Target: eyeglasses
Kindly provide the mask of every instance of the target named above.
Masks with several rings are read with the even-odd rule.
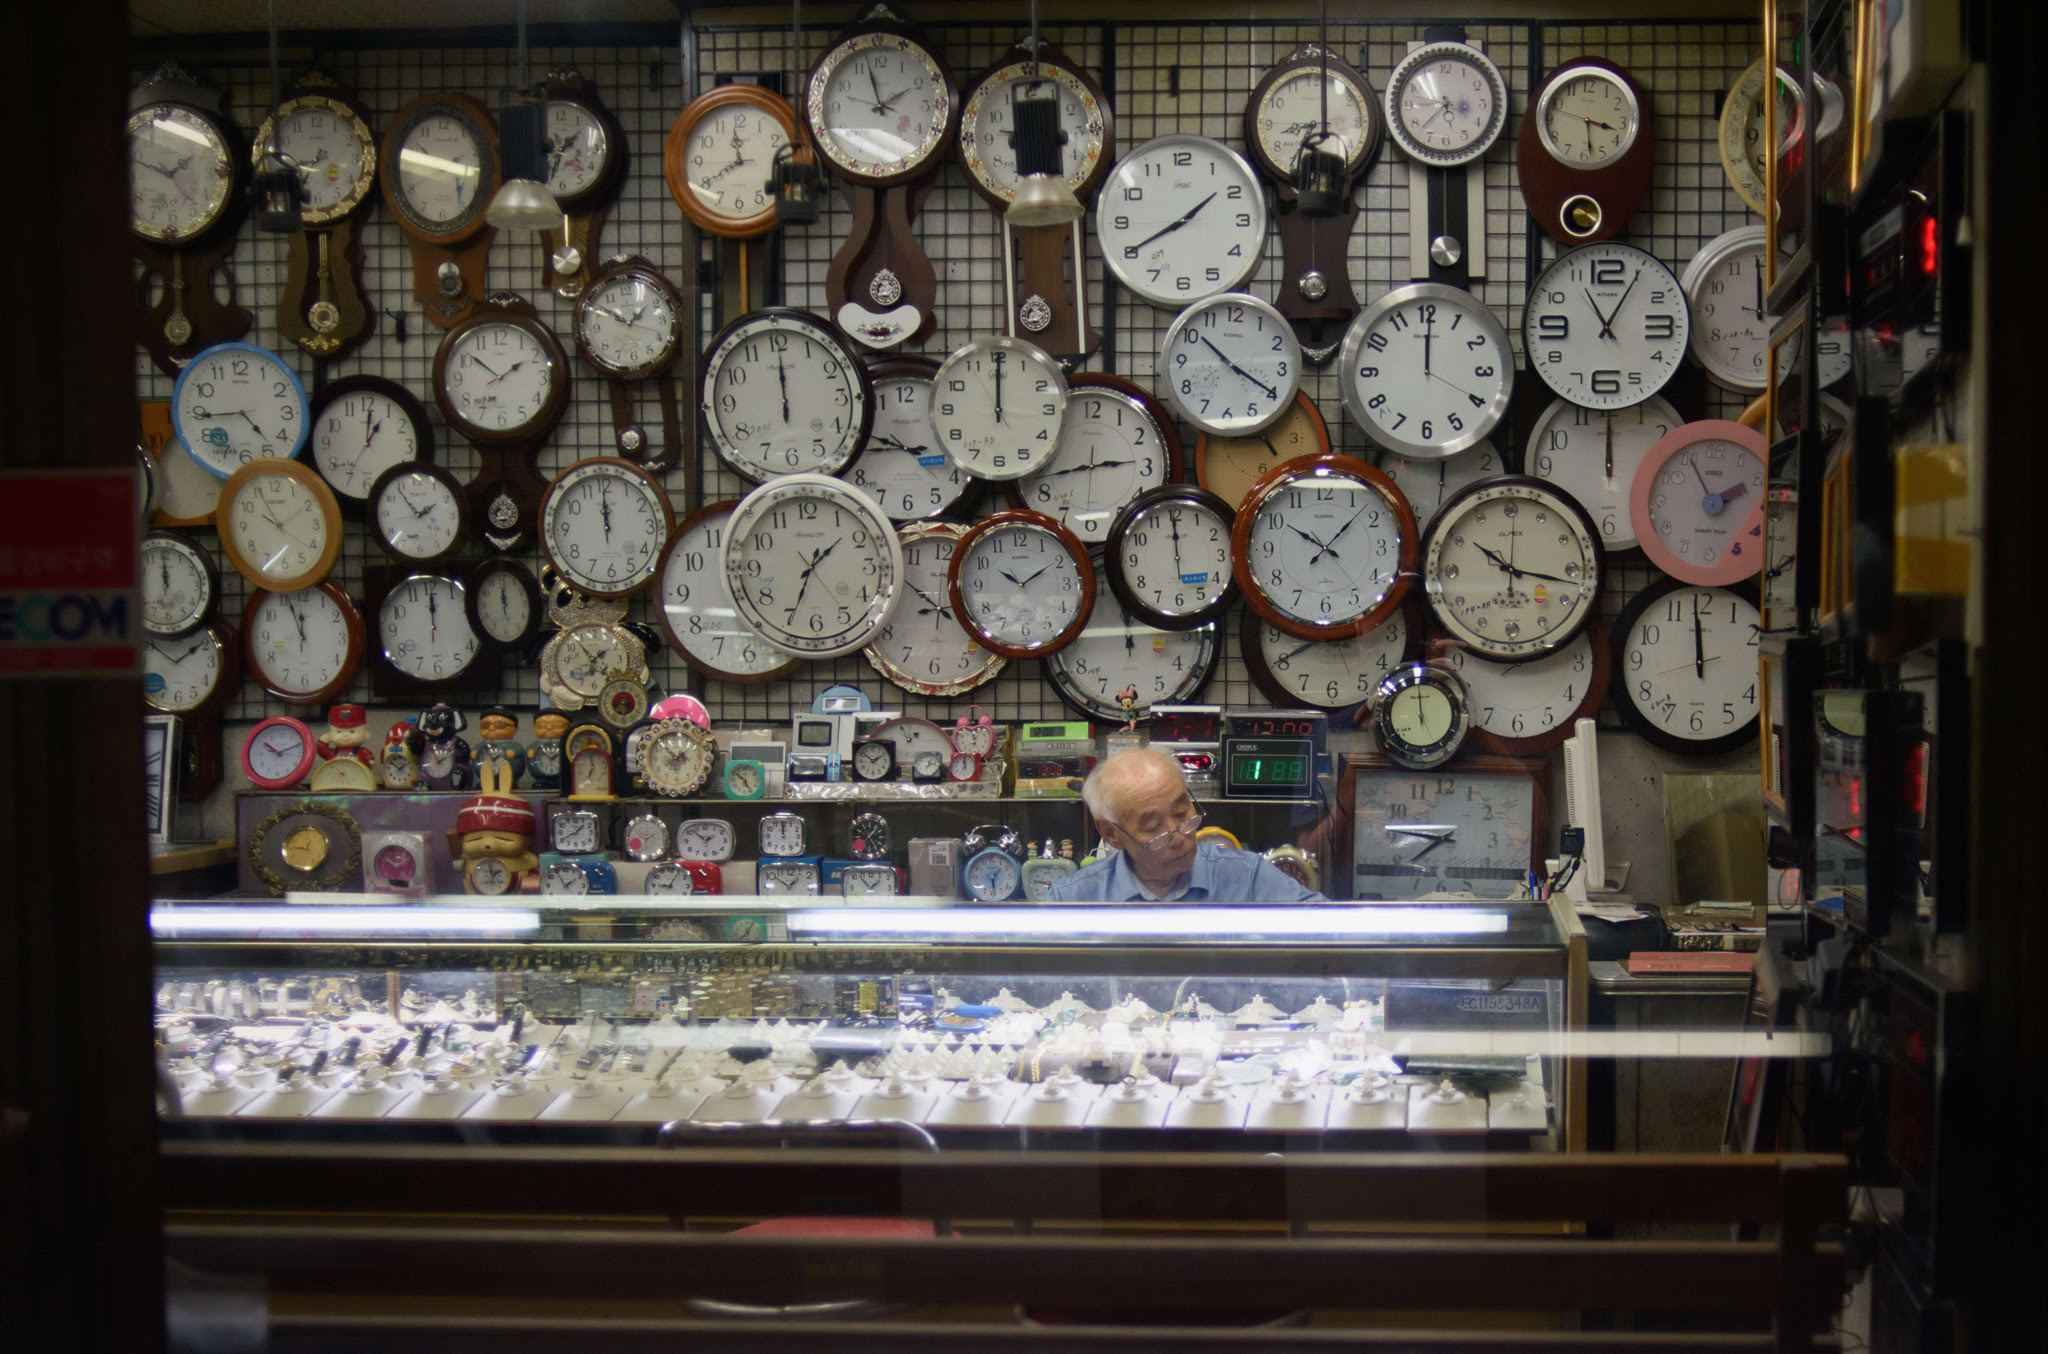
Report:
[[[1191,809],[1187,817],[1165,830],[1142,842],[1137,842],[1132,849],[1149,852],[1158,850],[1166,846],[1176,838],[1193,836],[1199,829],[1204,816],[1200,811]],[[1133,834],[1121,824],[1113,824],[1127,839],[1134,838]]]

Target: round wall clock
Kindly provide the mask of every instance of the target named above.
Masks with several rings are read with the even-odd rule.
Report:
[[[1150,718],[1152,707],[1194,701],[1213,675],[1220,651],[1220,622],[1212,622],[1190,630],[1155,630],[1133,615],[1107,587],[1105,568],[1096,570],[1097,604],[1086,627],[1066,647],[1044,659],[1044,676],[1062,702],[1086,718],[1115,725]]]
[[[1732,389],[1752,391],[1766,388],[1770,322],[1766,303],[1765,226],[1756,224],[1723,233],[1700,248],[1681,272],[1680,284],[1691,309],[1690,352],[1714,381]]]
[[[1388,293],[1358,316],[1344,336],[1338,367],[1346,410],[1375,443],[1389,450],[1422,457],[1452,455],[1485,439],[1506,413],[1513,383],[1514,360],[1505,329],[1481,300],[1465,290],[1439,283],[1413,283]]]
[[[578,296],[574,328],[579,353],[606,378],[617,453],[655,470],[666,470],[681,456],[683,430],[673,368],[681,352],[681,322],[688,309],[681,295],[662,273],[643,257],[617,257],[590,273]],[[634,417],[633,386],[650,380],[656,386],[662,428],[660,446],[653,445],[647,431]]]
[[[822,54],[805,81],[805,115],[814,142],[827,162],[841,174],[873,188],[903,182],[934,168],[951,140],[959,105],[950,72],[936,51],[906,29],[863,28],[841,39]]]
[[[496,129],[481,103],[463,94],[427,94],[407,104],[388,127],[381,155],[381,188],[388,209],[409,234],[432,243],[451,244],[466,238],[483,226],[482,216],[500,184]]]
[[[1143,493],[1120,513],[1108,532],[1103,558],[1109,586],[1128,611],[1149,626],[1170,630],[1190,629],[1219,618],[1235,600],[1236,584],[1230,560],[1234,512],[1221,498],[1194,485],[1170,484]]]
[[[332,382],[322,390],[310,413],[308,446],[312,463],[343,503],[361,507],[379,476],[396,465],[433,459],[433,433],[423,404],[405,388],[381,377],[358,375]]]
[[[1181,441],[1174,421],[1164,404],[1136,384],[1115,375],[1083,372],[1067,378],[1068,401],[1052,459],[1027,476],[1004,486],[1011,506],[1041,512],[1060,521],[1091,546],[1104,540],[1115,517],[1138,495],[1150,489],[1180,481],[1182,473]]]
[[[296,458],[307,437],[307,400],[296,371],[278,355],[251,343],[221,343],[200,352],[179,373],[171,399],[172,426],[181,444],[200,466],[224,480],[254,460]]]
[[[387,556],[402,564],[429,565],[441,563],[458,553],[468,539],[468,500],[463,486],[447,470],[429,463],[400,462],[378,476],[367,498],[366,511],[371,538]]]
[[[1546,657],[1520,663],[1496,663],[1460,646],[1449,646],[1443,662],[1463,679],[1471,701],[1471,742],[1485,752],[1517,756],[1538,754],[1559,747],[1571,736],[1576,719],[1594,717],[1608,690],[1609,652],[1606,634],[1597,626],[1588,625],[1574,640]]]
[[[671,127],[664,144],[663,167],[668,189],[686,216],[701,229],[730,238],[749,238],[767,233],[776,225],[772,171],[778,152],[798,139],[794,112],[784,99],[759,85],[734,83],[711,88],[684,108]]]
[[[977,643],[957,617],[949,586],[949,567],[959,540],[969,528],[954,522],[915,522],[898,528],[904,560],[904,599],[864,653],[871,666],[895,686],[925,697],[951,697],[981,686],[1001,672],[1009,660]]]
[[[344,528],[338,504],[323,480],[312,470],[296,460],[257,460],[236,471],[223,488],[214,519],[223,555],[231,565],[254,585],[275,592],[295,592],[312,586],[331,573],[340,551]]]
[[[939,364],[926,357],[902,356],[878,360],[867,365],[873,393],[874,418],[865,443],[853,462],[840,473],[843,479],[868,493],[898,525],[965,508],[981,489],[981,484],[938,449],[930,417],[932,380]]]
[[[945,358],[934,377],[930,419],[937,447],[967,472],[987,480],[1012,481],[1049,464],[1059,440],[1068,399],[1066,376],[1058,362],[1031,343],[1002,335],[972,341]]]
[[[1636,595],[1616,620],[1610,641],[1613,654],[1612,695],[1625,720],[1648,741],[1661,748],[1686,755],[1709,756],[1730,752],[1748,743],[1757,733],[1760,708],[1758,695],[1760,624],[1755,586],[1701,587],[1664,579]]]
[[[1643,92],[1622,68],[1597,57],[1572,57],[1550,73],[1532,94],[1516,148],[1520,182],[1529,213],[1548,234],[1568,245],[1611,238],[1628,223],[1647,190],[1654,159],[1654,126]]]
[[[1232,556],[1237,582],[1253,612],[1278,629],[1299,639],[1344,640],[1373,628],[1399,606],[1415,570],[1417,531],[1412,512],[1402,495],[1380,471],[1353,457],[1304,457],[1275,467],[1257,482],[1238,511],[1232,532]]]
[[[1470,698],[1461,678],[1444,667],[1412,662],[1395,668],[1374,690],[1371,709],[1371,728],[1380,751],[1397,764],[1416,770],[1435,769],[1457,754],[1471,728]]]
[[[1306,137],[1325,127],[1336,138],[1325,146],[1342,161],[1349,176],[1361,173],[1379,152],[1385,124],[1378,97],[1365,75],[1332,51],[1326,63],[1317,47],[1303,47],[1270,69],[1255,86],[1245,111],[1244,142],[1253,159],[1274,181],[1292,185],[1297,160]]]
[[[737,621],[726,594],[724,563],[727,525],[738,500],[728,500],[700,508],[676,525],[663,551],[660,575],[658,620],[669,643],[694,669],[718,681],[741,684],[760,684],[786,677],[800,665],[799,659],[768,644]]]
[[[377,625],[373,675],[388,673],[409,689],[457,684],[469,676],[481,648],[469,619],[466,589],[462,580],[449,574],[421,572],[396,580],[382,596],[370,598]]]
[[[217,618],[195,632],[174,640],[151,637],[146,640],[143,682],[145,703],[153,710],[190,716],[215,711],[241,687],[241,645],[234,629]]]
[[[143,630],[152,638],[172,639],[193,633],[211,619],[219,598],[219,577],[210,552],[196,540],[174,531],[153,531],[144,536],[140,545],[139,564]]]
[[[1214,436],[1205,432],[1198,437],[1194,457],[1197,483],[1220,497],[1239,510],[1254,483],[1277,465],[1304,456],[1329,454],[1333,449],[1327,425],[1308,392],[1300,391],[1280,419],[1260,432],[1246,436]]]
[[[634,463],[617,458],[595,457],[568,466],[550,486],[540,506],[541,548],[548,565],[570,585],[589,596],[613,598],[631,595],[652,581],[659,570],[664,548],[675,526],[666,491],[652,474]]]
[[[1096,227],[1103,258],[1122,285],[1151,305],[1177,309],[1202,298],[1240,286],[1256,267],[1266,239],[1267,213],[1263,188],[1244,159],[1218,140],[1178,133],[1157,138],[1135,149],[1114,167],[1097,197]]]
[[[1390,133],[1409,157],[1428,165],[1447,167],[1465,164],[1484,155],[1504,130],[1509,104],[1508,88],[1499,70],[1477,47],[1461,41],[1428,41],[1405,55],[1388,77],[1383,108]]]
[[[325,704],[345,691],[361,668],[366,648],[366,631],[362,614],[340,585],[330,580],[296,594],[252,590],[245,607],[241,632],[246,672],[269,695],[289,705],[315,706]]]
[[[1349,639],[1326,642],[1288,635],[1253,615],[1240,619],[1240,650],[1253,683],[1279,708],[1313,708],[1335,712],[1360,706],[1387,675],[1416,652],[1422,633],[1420,612],[1412,596],[1371,629]]]
[[[245,737],[241,754],[242,769],[250,782],[260,789],[274,791],[293,788],[304,782],[316,759],[316,742],[308,726],[296,718],[275,715],[258,722]]]
[[[1555,393],[1574,403],[1597,409],[1619,409],[1659,393],[1676,373],[1687,348],[1691,321],[1679,283],[1662,263],[1636,246],[1610,240],[1566,252],[1546,267],[1531,289],[1524,313],[1524,346],[1531,366]]]
[[[833,657],[866,647],[894,612],[902,595],[903,558],[894,527],[866,494],[825,474],[796,474],[779,477],[749,493],[734,510],[727,531],[724,564],[727,591],[740,621],[773,646],[803,658]]]
[[[545,138],[548,162],[547,188],[569,215],[581,212],[608,198],[626,169],[627,150],[622,129],[596,95],[595,85],[575,72],[557,70],[545,80]]]
[[[1375,463],[1404,494],[1420,525],[1426,527],[1444,503],[1471,483],[1510,471],[1501,452],[1490,442],[1482,442],[1448,457],[1418,457],[1382,450]]]
[[[1595,522],[1607,550],[1630,550],[1638,544],[1628,502],[1637,470],[1653,445],[1683,421],[1662,397],[1651,398],[1612,412],[1591,410],[1562,399],[1553,402],[1537,420],[1523,457],[1526,472],[1558,486],[1579,502]]]
[[[1070,644],[1086,626],[1095,602],[1096,577],[1087,547],[1065,527],[1043,514],[1013,509],[983,518],[961,535],[948,568],[949,596],[960,622],[983,647],[1009,658],[1043,657]]]
[[[1020,180],[1012,138],[1014,134],[1013,104],[1020,94],[1040,98],[1048,88],[1058,101],[1060,126],[1064,136],[1061,148],[1061,175],[1074,195],[1085,203],[1108,171],[1114,146],[1113,121],[1109,100],[1091,75],[1048,46],[1036,55],[1014,48],[974,82],[964,95],[958,142],[959,159],[971,186],[995,207],[1004,207],[1013,199]]]
[[[1768,452],[1762,433],[1729,420],[1702,420],[1676,427],[1647,451],[1630,488],[1630,518],[1639,544],[1652,563],[1674,577],[1693,584],[1724,586],[1755,575],[1763,566],[1763,521]]]
[[[1728,183],[1753,212],[1766,216],[1765,190],[1767,159],[1784,144],[1797,102],[1798,82],[1781,69],[1778,73],[1777,126],[1765,132],[1764,60],[1760,57],[1743,70],[1723,100],[1718,127],[1718,148]]]
[[[554,333],[522,299],[493,297],[495,304],[478,306],[469,316],[451,327],[435,353],[432,378],[436,399],[443,415],[458,434],[475,443],[499,446],[536,442],[551,432],[568,405],[572,378],[567,355]]]
[[[1168,399],[1182,416],[1204,433],[1242,437],[1262,430],[1285,414],[1299,387],[1303,355],[1292,325],[1267,301],[1231,292],[1192,304],[1171,323],[1162,340],[1157,367]]]
[[[131,113],[126,123],[132,231],[142,239],[161,246],[193,242],[219,224],[232,203],[237,185],[236,156],[232,150],[225,121],[188,104],[166,101],[147,104]]]
[[[533,640],[544,615],[538,583],[524,566],[513,560],[501,557],[480,562],[470,570],[463,581],[464,602],[469,624],[480,645],[506,653],[519,653]]]
[[[253,158],[259,165],[274,136],[278,149],[298,167],[305,199],[301,206],[302,221],[311,226],[329,225],[351,214],[368,196],[375,181],[378,157],[374,134],[350,102],[331,93],[310,91],[287,96],[259,127],[253,142]]]
[[[772,307],[739,316],[709,342],[704,365],[701,406],[706,431],[718,455],[741,476],[757,484],[790,472],[836,474],[852,460],[869,434],[873,419],[872,385],[866,369],[839,331],[806,311]]]
[[[1445,504],[1429,528],[1420,555],[1430,612],[1448,635],[1481,656],[1503,662],[1521,662],[1545,656],[1567,645],[1596,616],[1604,555],[1598,531],[1577,502],[1547,483],[1524,476],[1504,476],[1474,484]]]

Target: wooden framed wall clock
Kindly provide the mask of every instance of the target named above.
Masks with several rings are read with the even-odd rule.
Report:
[[[1483,750],[1504,755],[1527,756],[1554,750],[1571,736],[1577,718],[1594,718],[1609,689],[1610,656],[1606,634],[1597,626],[1588,626],[1562,648],[1530,662],[1504,663],[1484,658],[1461,646],[1448,646],[1442,661],[1464,680],[1470,700],[1471,717],[1470,742]]]
[[[1383,110],[1367,76],[1323,42],[1302,45],[1271,67],[1254,87],[1244,113],[1244,140],[1253,162],[1274,185],[1283,257],[1278,308],[1289,320],[1309,361],[1318,365],[1330,360],[1359,305],[1350,283],[1346,261],[1348,242],[1360,211],[1352,190],[1378,157],[1385,125]],[[1305,211],[1296,173],[1297,160],[1312,137],[1315,146],[1335,156],[1342,169],[1335,184],[1323,188],[1338,195],[1332,204],[1311,197]]]
[[[486,106],[466,93],[428,93],[407,103],[388,128],[380,155],[380,188],[387,207],[407,237],[413,260],[414,294],[432,322],[445,330],[465,319],[485,295],[485,267],[494,229],[483,217],[501,181],[497,127]]]
[[[305,199],[301,211],[303,229],[288,242],[286,278],[277,298],[276,319],[280,333],[314,358],[336,358],[362,342],[373,330],[376,312],[364,291],[361,229],[377,174],[377,144],[367,111],[350,88],[323,72],[311,71],[296,79],[288,95],[258,129],[251,158],[259,167],[271,142],[299,168]]]
[[[1282,632],[1257,616],[1244,617],[1239,624],[1240,649],[1249,677],[1278,708],[1311,708],[1334,712],[1360,708],[1387,675],[1420,652],[1424,629],[1423,612],[1413,591],[1378,624],[1350,639],[1332,642],[1301,638]]]
[[[1197,483],[1239,509],[1253,485],[1276,466],[1304,456],[1330,455],[1333,447],[1327,424],[1309,394],[1301,390],[1279,420],[1256,434],[1219,437],[1205,431],[1198,436],[1194,456]]]
[[[1009,510],[981,519],[960,536],[948,568],[948,587],[954,613],[982,647],[1008,658],[1046,657],[1074,641],[1087,624],[1096,600],[1096,571],[1088,547],[1054,519],[1031,511]]]
[[[467,317],[453,323],[437,350],[432,371],[436,402],[453,430],[471,442],[481,461],[478,475],[466,486],[483,541],[496,551],[509,552],[531,541],[545,484],[535,464],[539,447],[559,422],[569,402],[572,373],[562,344],[529,303],[516,295],[501,293],[471,307]]]
[[[1061,177],[1084,207],[1089,204],[1115,156],[1114,121],[1108,98],[1092,76],[1053,45],[1026,39],[1013,46],[967,88],[960,117],[958,154],[969,183],[1001,216],[1014,198],[1021,179],[1014,140],[1016,99],[1049,91],[1058,102],[1061,137]],[[1101,338],[1088,323],[1082,217],[1062,226],[1015,226],[1000,220],[1006,334],[1035,344],[1075,366],[1098,348]],[[1066,282],[1070,259],[1074,284]]]
[[[187,803],[201,802],[219,785],[223,772],[220,724],[222,710],[242,685],[241,642],[234,628],[216,616],[197,630],[175,639],[146,636],[143,681],[145,703],[152,709],[180,717],[180,756],[179,799]]]
[[[1221,651],[1220,621],[1212,621],[1192,629],[1157,631],[1131,612],[1110,589],[1099,555],[1095,571],[1096,605],[1088,623],[1070,643],[1044,660],[1044,678],[1062,702],[1088,719],[1114,724],[1151,718],[1153,706],[1182,704],[1196,699],[1215,673]]]
[[[625,180],[628,156],[627,139],[619,123],[600,98],[594,83],[570,67],[554,67],[539,84],[545,95],[545,133],[549,171],[548,188],[565,211],[562,225],[546,232],[542,284],[565,299],[576,299],[591,282],[602,225]]]
[[[1297,639],[1344,640],[1374,628],[1399,606],[1415,573],[1418,534],[1411,509],[1396,487],[1380,471],[1355,458],[1335,455],[1301,458],[1276,466],[1256,483],[1237,511],[1232,532],[1232,561],[1236,579],[1249,607],[1259,618]]]
[[[362,613],[340,584],[329,579],[301,592],[286,593],[252,590],[246,603],[241,630],[245,671],[267,694],[286,704],[318,707],[332,701],[350,686],[363,662],[367,639]]]
[[[1760,619],[1756,586],[1746,582],[1727,587],[1700,586],[1666,578],[1637,594],[1617,617],[1610,642],[1613,653],[1612,696],[1627,723],[1647,740],[1664,750],[1691,756],[1714,756],[1742,747],[1757,734],[1762,706],[1759,694]]]
[[[768,233],[776,227],[775,194],[770,182],[777,153],[799,139],[795,114],[786,100],[760,85],[732,83],[710,89],[686,106],[671,126],[664,143],[663,166],[667,188],[686,217],[708,233],[732,239],[748,239]]]
[[[423,403],[401,384],[378,376],[356,375],[328,383],[317,395],[308,416],[307,450],[309,459],[342,504],[349,509],[361,509],[379,477],[397,465],[433,462],[434,434]]]
[[[535,637],[545,614],[538,583],[530,572],[515,560],[498,556],[473,565],[464,578],[464,600],[471,628],[484,648],[502,654],[519,655]]]
[[[675,467],[685,445],[674,368],[682,350],[681,327],[686,308],[681,294],[651,262],[639,256],[614,258],[579,281],[573,328],[579,353],[605,377],[618,454],[658,473]],[[634,415],[633,387],[641,382],[654,384],[660,409],[661,441],[656,447]]]
[[[199,83],[174,63],[161,67],[131,94],[127,133],[132,229],[137,257],[161,292],[139,317],[138,339],[161,371],[174,377],[194,354],[209,346],[239,339],[254,321],[250,311],[217,298],[212,278],[233,248],[236,231],[245,213],[249,156],[243,136],[226,114],[224,94]]]
[[[299,461],[269,457],[246,464],[225,483],[216,511],[215,524],[223,556],[254,586],[280,593],[295,592],[314,586],[330,574],[338,558],[345,529],[337,501],[318,474]]]
[[[879,3],[865,10],[820,57],[805,79],[803,108],[806,127],[827,168],[841,180],[853,208],[852,229],[827,270],[826,292],[831,314],[842,330],[870,348],[893,348],[928,337],[936,327],[936,274],[930,260],[911,232],[914,197],[921,197],[951,142],[960,106],[952,75],[934,45],[916,28]]]
[[[1625,227],[1648,189],[1655,151],[1654,127],[1647,95],[1621,67],[1598,57],[1580,56],[1564,62],[1548,74],[1530,98],[1516,148],[1519,179],[1528,211],[1547,234],[1569,246],[1611,238]]]

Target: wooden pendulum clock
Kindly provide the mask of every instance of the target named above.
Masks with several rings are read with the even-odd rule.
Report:
[[[138,261],[160,284],[160,297],[139,317],[138,338],[162,372],[174,376],[202,349],[243,337],[253,320],[251,311],[216,299],[212,278],[234,246],[236,231],[245,213],[249,152],[240,132],[226,116],[221,92],[200,84],[175,64],[166,64],[132,93],[127,129],[132,229]]]
[[[503,292],[478,303],[446,334],[434,358],[433,383],[437,404],[452,428],[472,443],[481,460],[478,476],[467,485],[472,517],[481,540],[499,553],[518,550],[534,542],[540,500],[547,486],[537,468],[538,451],[559,422],[569,402],[572,374],[564,347],[526,299]]]
[[[825,286],[831,318],[851,337],[870,348],[887,349],[927,338],[936,327],[936,275],[932,263],[911,232],[911,221],[952,139],[959,101],[949,69],[925,35],[882,4],[866,10],[819,59],[804,82],[803,113],[810,137],[829,170],[841,180],[854,214],[850,233],[829,267]]]
[[[785,99],[761,85],[734,83],[714,87],[687,104],[671,127],[664,145],[663,166],[666,185],[685,216],[702,231],[731,243],[719,245],[721,262],[732,260],[734,268],[717,270],[722,278],[736,278],[738,304],[720,313],[744,313],[754,307],[750,277],[757,255],[754,243],[778,227],[776,167],[799,138],[795,114]]]
[[[484,215],[501,182],[497,127],[486,106],[468,94],[452,93],[426,94],[405,105],[387,131],[380,159],[381,189],[387,206],[407,238],[413,259],[414,293],[431,321],[445,330],[462,321],[479,305],[485,290],[485,267],[494,230]]]
[[[289,236],[286,277],[278,297],[276,319],[280,333],[314,358],[331,360],[362,342],[373,329],[376,312],[364,293],[362,227],[377,176],[377,144],[366,111],[349,88],[321,71],[303,74],[257,133],[252,157],[259,165],[272,144],[298,168],[302,188],[301,229]]]
[[[973,83],[962,104],[958,155],[972,187],[1002,215],[1001,229],[1006,333],[1037,345],[1074,367],[1097,349],[1101,339],[1087,322],[1085,258],[1080,213],[1060,224],[1018,224],[1008,215],[1023,180],[1018,150],[1020,100],[1044,99],[1056,107],[1061,179],[1084,208],[1114,160],[1114,123],[1108,100],[1095,79],[1055,48],[1028,38],[1014,46]]]
[[[598,240],[607,215],[624,184],[627,159],[626,138],[618,122],[598,96],[595,84],[572,69],[557,67],[540,83],[546,97],[545,132],[549,189],[563,209],[563,225],[545,232],[543,283],[565,299],[576,299],[588,285],[596,266]]]

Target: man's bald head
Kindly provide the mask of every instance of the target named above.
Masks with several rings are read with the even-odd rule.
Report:
[[[1177,760],[1148,746],[1124,749],[1100,763],[1084,780],[1081,796],[1092,818],[1121,824],[1132,805],[1160,797],[1170,801],[1186,793],[1185,776]]]

